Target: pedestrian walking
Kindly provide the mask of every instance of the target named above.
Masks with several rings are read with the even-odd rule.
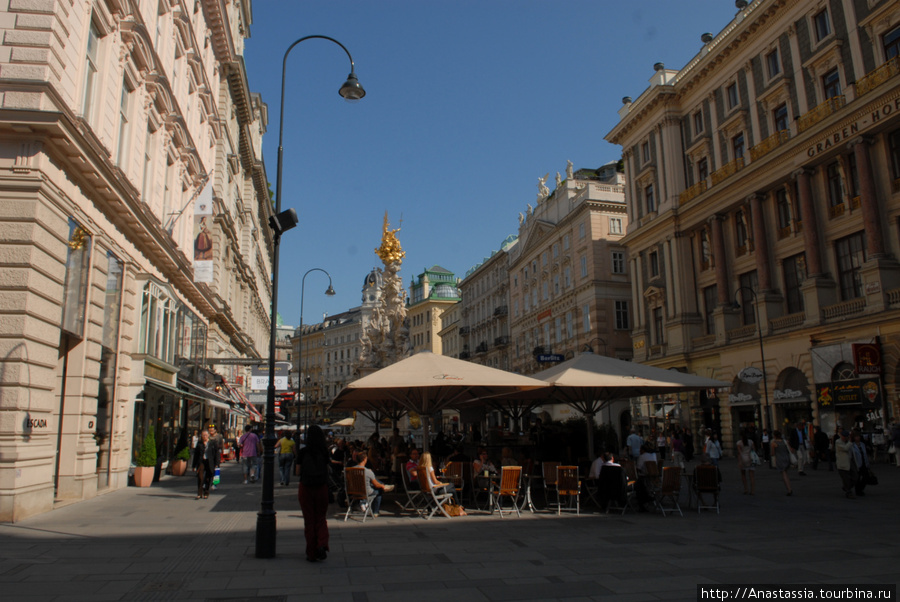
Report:
[[[771,460],[770,434],[768,429],[764,428],[762,431],[761,443],[764,457],[764,461],[768,468],[773,468]]]
[[[858,475],[852,452],[853,444],[850,440],[850,432],[845,429],[839,432],[839,438],[835,441],[834,445],[836,461],[836,466],[842,482],[842,489],[846,497],[851,499],[855,497],[854,491]]]
[[[744,495],[755,495],[755,470],[756,464],[753,460],[753,456],[756,455],[755,443],[749,437],[747,430],[745,428],[741,434],[741,439],[737,442],[738,460],[738,465],[741,475]]]
[[[210,438],[210,432],[204,429],[200,434],[198,442],[194,449],[192,461],[192,468],[196,471],[198,484],[198,491],[196,499],[208,498],[215,469],[220,465],[220,452],[216,441]]]
[[[330,461],[330,455],[324,433],[319,425],[313,425],[307,428],[306,439],[306,446],[297,453],[297,461],[300,468],[300,484],[298,490],[298,499],[303,514],[306,543],[306,559],[310,562],[325,560],[329,550],[329,533],[327,524],[328,494],[327,478]]]
[[[721,445],[718,439],[718,434],[714,432],[710,432],[709,436],[706,442],[704,450],[705,454],[709,457],[710,461],[713,465],[718,466],[720,458],[723,456]]]
[[[858,429],[854,429],[851,436],[852,442],[852,446],[851,451],[853,456],[853,460],[857,471],[857,477],[854,484],[855,494],[859,497],[865,496],[865,488],[868,483],[869,475],[869,461],[865,443],[862,439],[862,434]]]
[[[804,469],[807,458],[807,434],[805,430],[803,422],[798,421],[793,429],[789,429],[789,434],[788,441],[792,451],[796,454],[797,460],[798,474],[802,476],[806,476]]]
[[[280,484],[283,486],[289,485],[291,473],[293,468],[295,443],[288,435],[287,432],[283,432],[281,438],[276,444],[276,448],[279,452],[278,459],[281,478]]]
[[[787,491],[786,496],[792,496],[792,489],[790,479],[788,475],[788,471],[791,466],[790,449],[787,443],[783,438],[780,430],[774,430],[771,444],[771,456],[775,459],[776,469],[781,472],[783,481]]]
[[[260,454],[262,446],[258,436],[252,431],[252,427],[249,424],[245,426],[245,433],[241,437],[239,442],[240,446],[240,456],[243,469],[244,483],[253,482],[257,480],[259,474],[257,468],[257,459]]]

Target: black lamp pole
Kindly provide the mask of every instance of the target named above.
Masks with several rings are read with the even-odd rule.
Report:
[[[336,294],[333,288],[331,276],[326,270],[319,268],[312,268],[303,275],[301,283],[300,326],[298,330],[298,369],[300,372],[299,385],[300,389],[298,397],[303,398],[303,392],[304,374],[302,370],[302,362],[303,352],[302,348],[303,326],[303,313],[304,301],[305,281],[306,277],[310,272],[317,271],[321,272],[328,276],[329,282],[328,289],[324,292],[328,296],[333,296]],[[302,415],[298,406],[297,426],[298,432],[301,427]],[[307,372],[306,379],[308,381],[309,377]],[[305,419],[308,427],[309,420]],[[308,407],[308,402],[304,405]]]
[[[761,400],[758,401],[760,420],[764,428],[771,428],[771,422],[768,416],[770,409],[768,394],[767,375],[764,352],[763,337],[758,305],[758,298],[756,293],[752,288],[745,286],[741,286],[735,292],[735,307],[739,308],[740,304],[738,300],[739,293],[744,290],[748,291],[752,295],[755,313],[762,368],[765,402],[766,408],[765,413],[761,405]]]
[[[299,222],[293,208],[281,213],[283,161],[283,134],[286,67],[288,56],[293,48],[299,43],[309,39],[326,39],[338,45],[346,52],[351,64],[351,71],[346,81],[339,90],[339,94],[348,101],[359,100],[365,96],[365,91],[357,80],[353,59],[348,50],[338,41],[326,36],[313,35],[300,38],[290,45],[284,55],[282,74],[275,202],[275,214],[270,218],[269,223],[273,230],[273,261],[269,353],[269,381],[267,389],[266,414],[266,427],[264,439],[263,478],[263,490],[260,509],[257,520],[255,556],[259,558],[271,558],[276,556],[276,513],[274,509],[274,448],[276,440],[274,427],[275,385],[274,381],[275,365],[276,329],[280,237],[283,232],[295,226]]]

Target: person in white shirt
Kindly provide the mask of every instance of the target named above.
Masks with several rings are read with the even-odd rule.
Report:
[[[605,452],[598,457],[592,464],[589,472],[588,479],[599,479],[601,470],[602,470],[603,466],[621,466],[616,463],[612,454],[608,452]]]

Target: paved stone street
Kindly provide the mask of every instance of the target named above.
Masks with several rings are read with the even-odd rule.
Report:
[[[278,527],[277,558],[262,561],[254,557],[256,513],[259,508],[260,486],[240,484],[238,464],[223,466],[223,483],[208,501],[195,500],[195,479],[166,477],[148,489],[129,487],[13,524],[0,525],[0,588],[4,599],[79,600],[286,600],[373,601],[405,599],[469,601],[484,600],[696,600],[696,584],[816,583],[821,584],[895,584],[900,583],[900,540],[897,535],[897,502],[900,497],[900,469],[876,464],[880,485],[868,488],[865,498],[849,500],[842,497],[837,472],[809,471],[805,478],[792,473],[795,494],[788,498],[775,470],[759,469],[756,496],[743,496],[735,461],[725,460],[721,514],[685,510],[685,517],[654,514],[599,515],[589,506],[581,516],[525,513],[521,519],[475,514],[462,518],[429,520],[394,514],[398,506],[387,498],[380,518],[368,522],[330,520],[331,552],[326,562],[306,563],[301,519],[294,486],[275,489]]]

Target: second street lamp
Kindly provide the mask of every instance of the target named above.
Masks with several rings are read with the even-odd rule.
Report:
[[[302,346],[303,330],[303,314],[305,283],[306,276],[313,271],[318,271],[323,273],[329,278],[329,285],[324,295],[333,296],[336,294],[333,288],[330,274],[325,270],[321,268],[312,268],[303,275],[301,283],[300,325],[298,331],[298,372],[300,372],[298,397],[302,399],[303,395],[302,389],[304,382],[309,380],[308,370],[306,371],[305,378],[302,364],[303,352]],[[301,428],[302,415],[298,404],[297,429]],[[307,417],[306,422],[308,428],[309,421]],[[308,407],[308,401],[305,405]]]
[[[283,142],[286,68],[288,56],[295,46],[304,41],[311,39],[323,39],[335,43],[344,50],[350,61],[351,71],[347,79],[338,92],[347,101],[357,101],[365,96],[365,91],[358,82],[352,57],[346,47],[335,39],[320,35],[312,35],[298,39],[289,46],[284,55],[282,72],[275,200],[275,215],[269,220],[273,233],[272,292],[270,323],[269,358],[269,381],[267,389],[266,412],[266,426],[264,439],[263,480],[261,507],[257,517],[255,555],[259,558],[273,558],[276,554],[276,513],[274,509],[274,488],[275,404],[275,352],[277,331],[276,327],[280,237],[283,232],[297,224],[297,217],[293,210],[289,210],[287,216],[282,215],[281,207],[283,164]]]
[[[767,375],[765,361],[762,330],[762,326],[759,313],[758,300],[756,293],[752,288],[745,286],[741,286],[735,292],[735,297],[734,308],[741,308],[740,302],[738,301],[741,291],[748,291],[753,299],[760,352],[763,389],[765,400],[765,410],[763,410],[762,404],[762,400],[758,398],[759,415],[759,419],[764,429],[771,429],[771,422],[768,418],[768,413],[770,410],[768,394]]]

